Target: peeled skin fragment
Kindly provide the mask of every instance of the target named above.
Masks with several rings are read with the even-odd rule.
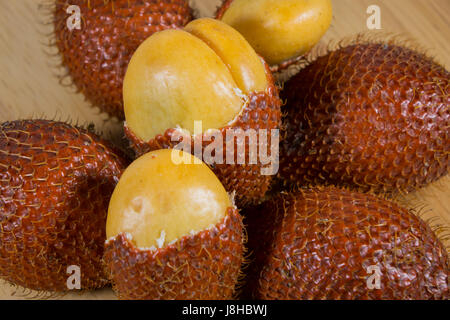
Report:
[[[227,0],[219,11],[217,17],[240,32],[253,47],[258,54],[262,55],[270,65],[276,65],[306,53],[316,44],[329,28],[332,18],[332,6],[330,0]]]
[[[120,299],[229,299],[233,297],[243,259],[243,231],[242,218],[231,202],[224,188],[214,174],[204,163],[194,164],[194,156],[181,151],[167,149],[150,152],[139,158],[126,169],[113,193],[108,212],[106,232],[108,239],[105,245],[104,259],[109,276]],[[181,156],[190,163],[176,164]]]

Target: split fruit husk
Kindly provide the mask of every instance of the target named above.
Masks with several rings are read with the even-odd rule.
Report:
[[[0,129],[0,278],[14,284],[36,290],[67,291],[68,266],[78,266],[81,272],[81,289],[93,289],[105,286],[108,282],[103,271],[102,257],[104,247],[106,218],[109,199],[118,180],[127,163],[115,150],[97,136],[82,129],[64,123],[44,120],[25,120],[2,123]]]
[[[253,255],[244,290],[244,296],[259,299],[325,299],[329,300],[346,299],[449,299],[450,295],[448,284],[450,272],[448,254],[443,244],[429,226],[414,214],[389,201],[367,194],[330,187],[309,187],[278,195],[260,206],[248,211],[245,222],[248,226],[249,248]],[[377,285],[377,274],[380,280]]]
[[[127,66],[136,48],[148,37],[154,33],[165,29],[182,27],[192,19],[191,10],[187,0],[116,0],[112,1],[96,0],[65,0],[55,2],[53,17],[54,23],[55,43],[62,57],[62,64],[66,69],[77,89],[94,105],[113,116],[123,119],[123,105],[122,90],[123,80]],[[73,6],[77,6],[80,10],[80,29],[69,29],[68,22],[74,22],[71,15],[68,11]]]
[[[141,155],[149,151],[164,148],[179,148],[182,144],[182,149],[202,158],[211,167],[229,193],[235,192],[236,202],[239,207],[260,201],[268,189],[274,172],[265,175],[264,171],[270,164],[264,163],[259,155],[254,163],[250,159],[250,151],[255,150],[258,155],[267,145],[266,154],[278,164],[278,143],[273,143],[272,136],[277,135],[281,117],[278,91],[268,67],[239,33],[224,23],[211,19],[197,19],[188,24],[184,30],[167,30],[156,34],[147,39],[138,49],[131,60],[124,82],[125,132],[136,155]],[[241,141],[232,136],[252,131],[256,133],[256,141],[245,137]],[[209,146],[215,148],[211,154],[213,158],[209,160],[205,158]],[[259,134],[262,130],[268,135],[265,145]],[[195,124],[196,120],[202,124],[202,129],[196,133]],[[244,161],[239,162],[238,155],[245,153]],[[228,162],[228,155],[232,159],[232,163]],[[221,154],[219,161],[215,156]],[[276,150],[271,147],[276,144]]]
[[[241,217],[226,191],[212,171],[203,163],[173,163],[172,154],[178,154],[192,161],[198,160],[191,155],[178,150],[165,149],[150,152],[137,159],[126,169],[113,194],[108,210],[107,237],[104,260],[115,290],[120,299],[164,299],[196,299],[217,300],[233,298],[240,274],[244,250],[244,231]]]
[[[280,147],[280,179],[287,185],[331,184],[383,193],[409,192],[424,186],[448,173],[450,165],[450,74],[441,66],[422,54],[402,46],[386,43],[362,43],[342,47],[314,60],[286,83],[281,97],[287,101],[283,125],[285,129],[284,139]]]

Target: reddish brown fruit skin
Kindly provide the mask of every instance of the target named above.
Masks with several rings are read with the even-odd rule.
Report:
[[[450,166],[450,111],[449,72],[424,56],[408,49],[386,44],[361,44],[345,47],[319,58],[286,83],[282,96],[287,102],[284,123],[286,129],[284,142],[280,149],[280,177],[288,184],[333,184],[380,192],[411,191],[427,184],[446,174]]]
[[[230,6],[231,4],[234,0],[222,0],[222,4],[217,10],[216,15],[216,19],[221,20],[223,16]]]
[[[106,112],[121,119],[124,118],[123,109],[122,86],[127,66],[133,53],[142,42],[155,32],[170,28],[181,28],[193,18],[187,0],[116,0],[112,1],[96,0],[71,0],[69,1],[56,1],[54,16],[54,21],[56,40],[56,45],[62,57],[62,61],[78,90],[82,92],[91,103]],[[69,30],[66,23],[70,15],[65,11],[69,5],[76,5],[80,7],[82,20],[81,30]]]
[[[250,271],[246,290],[259,299],[450,299],[448,284],[450,271],[448,255],[443,245],[428,225],[415,215],[391,202],[366,194],[344,190],[333,187],[316,187],[307,189],[301,189],[291,194],[281,194],[250,213],[247,219],[250,250],[256,252]],[[367,288],[367,279],[373,272],[368,273],[366,268],[372,265],[379,266],[381,273],[380,282],[381,288],[372,290]]]
[[[257,296],[254,292],[258,282],[261,270],[268,260],[271,246],[273,242],[282,219],[282,214],[273,214],[272,211],[268,212],[267,208],[268,200],[258,205],[248,207],[242,210],[243,221],[247,231],[247,237],[248,235],[246,246],[248,250],[248,255],[249,263],[246,270],[239,298],[241,300],[252,300]]]
[[[65,282],[69,276],[66,272],[68,265],[80,266],[82,288],[91,289],[104,286],[107,282],[102,266],[102,257],[105,238],[106,214],[110,196],[127,163],[95,135],[63,123],[43,120],[4,122],[0,128],[0,278],[24,287],[37,290],[62,291],[68,290]]]
[[[184,237],[173,244],[154,252],[137,248],[122,234],[113,239],[108,241],[105,247],[105,254],[104,258],[116,291],[120,299],[161,299],[166,300],[173,299],[186,300],[195,299],[214,300],[229,299],[233,297],[243,259],[243,226],[241,217],[236,209],[228,208],[227,214],[223,220],[210,230],[206,230],[194,235]]]
[[[249,164],[249,142],[246,138],[245,143],[246,165],[237,164],[237,152],[234,153],[235,157],[235,164],[209,164],[211,168],[218,177],[225,188],[229,193],[235,191],[235,199],[238,207],[242,207],[252,203],[258,203],[263,197],[267,191],[272,180],[272,175],[261,175],[261,168],[264,167],[258,159],[257,164]],[[249,97],[249,103],[244,109],[242,113],[232,125],[224,127],[220,129],[224,143],[222,151],[224,156],[227,154],[226,141],[226,132],[229,130],[266,129],[268,133],[268,142],[269,150],[271,142],[270,135],[272,129],[278,129],[281,122],[281,101],[279,98],[278,89],[275,84],[271,73],[266,64],[266,72],[269,85],[265,92],[251,93]],[[146,142],[138,138],[125,124],[125,133],[130,143],[131,148],[135,151],[137,156],[144,154],[150,151],[166,148],[175,148],[179,143],[177,139],[173,138],[176,129],[169,129],[165,132]],[[211,138],[204,133],[202,137],[203,145],[203,150],[210,144]],[[191,153],[194,154],[194,141],[192,138],[190,144],[192,148]],[[237,139],[234,145],[234,150],[238,150]]]

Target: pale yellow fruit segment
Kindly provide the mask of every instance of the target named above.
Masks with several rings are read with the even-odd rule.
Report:
[[[238,115],[243,105],[243,99],[239,94],[239,88],[230,71],[217,54],[204,42],[186,31],[178,30],[167,30],[154,34],[143,42],[134,54],[130,62],[125,76],[123,89],[124,109],[127,124],[138,138],[148,141],[158,134],[163,134],[167,129],[180,127],[193,133],[194,121],[201,120],[203,130],[220,128],[226,125]]]
[[[234,0],[221,19],[240,32],[259,54],[263,56],[269,64],[274,65],[308,52],[321,38],[330,26],[332,18],[332,7],[331,0]]]
[[[140,248],[161,248],[187,235],[205,230],[217,224],[225,217],[227,208],[232,206],[227,193],[221,183],[208,166],[203,163],[194,164],[194,156],[177,150],[164,149],[148,153],[135,160],[123,173],[112,195],[109,206],[106,229],[107,238],[109,239],[121,233],[126,233],[130,234],[135,245]],[[175,164],[172,157],[182,157],[189,160],[192,164]]]
[[[217,20],[206,18],[191,21],[184,30],[191,33],[205,42],[209,47],[213,49],[229,69],[239,88],[247,95],[253,92],[260,92],[266,90],[268,83],[265,68],[260,58],[251,46],[240,33],[228,25]]]

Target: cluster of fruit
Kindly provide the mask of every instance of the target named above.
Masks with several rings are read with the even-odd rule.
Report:
[[[34,290],[67,291],[67,266],[80,267],[82,289],[95,289],[111,283],[120,299],[229,299],[237,297],[240,283],[242,297],[264,299],[448,299],[449,260],[447,250],[430,226],[409,211],[386,199],[397,192],[413,191],[448,173],[450,162],[450,117],[449,72],[426,56],[393,43],[362,42],[345,46],[309,62],[279,90],[272,73],[296,62],[316,44],[331,24],[332,12],[330,0],[225,0],[216,17],[193,20],[187,0],[91,1],[71,0],[69,4],[81,7],[82,30],[69,30],[65,24],[68,1],[57,1],[54,8],[56,42],[64,64],[78,89],[95,105],[124,120],[124,131],[137,158],[130,163],[126,156],[88,130],[44,119],[6,122],[0,126],[0,278]],[[252,148],[262,149],[261,137],[227,140],[227,133],[250,130],[280,130],[279,161],[277,175],[262,175],[263,160],[250,161]],[[214,156],[242,148],[245,163],[237,161],[239,154],[234,152],[230,162],[202,162],[195,156],[208,150],[214,144]],[[200,132],[195,132],[195,121],[203,123]],[[375,285],[371,284],[371,270],[375,270]],[[182,141],[184,151],[176,149]]]

